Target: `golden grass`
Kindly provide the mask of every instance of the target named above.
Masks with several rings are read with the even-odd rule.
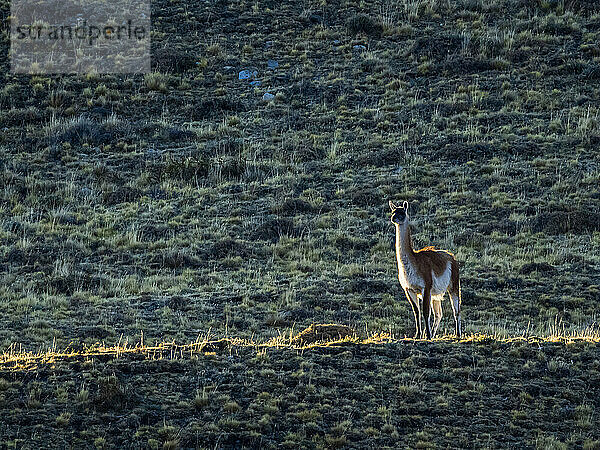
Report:
[[[136,360],[176,359],[193,358],[202,355],[213,355],[219,352],[232,352],[236,349],[253,348],[258,352],[274,349],[288,349],[300,351],[331,347],[358,346],[362,345],[377,346],[385,344],[416,343],[426,343],[430,341],[411,338],[395,338],[387,333],[375,333],[363,338],[355,334],[333,339],[317,341],[305,344],[299,343],[297,338],[301,333],[294,336],[291,332],[288,336],[282,335],[262,342],[232,337],[213,339],[206,337],[187,344],[178,344],[174,342],[163,342],[156,345],[145,345],[142,340],[132,346],[127,342],[107,346],[101,343],[78,350],[67,348],[63,350],[52,348],[35,352],[23,350],[19,345],[14,344],[0,354],[0,371],[16,371],[33,370],[42,366],[52,366],[58,362],[90,361],[94,359],[107,360],[125,358]],[[595,324],[579,330],[551,329],[547,335],[530,335],[525,331],[521,335],[507,336],[503,333],[489,334],[476,332],[468,334],[459,339],[452,335],[445,335],[435,338],[430,344],[483,344],[495,342],[500,343],[527,343],[531,344],[552,343],[569,344],[580,342],[595,344],[600,343],[600,328]]]
[[[254,348],[258,351],[269,348],[286,348],[302,350],[320,347],[351,345],[359,345],[380,344],[393,341],[390,336],[383,333],[379,333],[363,338],[356,335],[324,341],[319,341],[308,344],[294,344],[294,336],[279,336],[262,342],[232,337],[213,339],[206,337],[187,344],[178,344],[174,342],[163,342],[156,345],[145,345],[142,340],[132,346],[127,342],[109,346],[99,343],[80,350],[73,350],[68,347],[62,351],[52,348],[35,352],[21,350],[21,346],[14,344],[0,354],[0,370],[30,370],[42,365],[51,365],[60,361],[83,361],[95,358],[109,359],[126,357],[144,359],[180,359],[200,354],[209,355],[221,351],[233,350],[235,348]]]

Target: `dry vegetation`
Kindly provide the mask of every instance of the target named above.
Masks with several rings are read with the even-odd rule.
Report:
[[[0,43],[0,352],[0,445],[23,446],[29,438],[56,446],[116,447],[134,443],[138,447],[342,447],[347,446],[599,448],[596,410],[600,407],[597,325],[600,297],[600,84],[600,17],[594,2],[525,0],[285,1],[153,2],[153,72],[144,76],[12,76],[8,70],[8,1],[0,0],[3,22]],[[412,334],[412,316],[397,283],[387,203],[388,198],[410,201],[416,244],[451,249],[461,263],[465,330],[470,338],[460,344],[447,337],[434,344],[401,339]],[[336,323],[357,330],[345,346],[302,348],[306,342],[283,342],[313,323]],[[185,357],[162,353],[197,340],[198,336],[230,339],[212,355],[198,349]],[[124,342],[139,342],[143,332],[145,349],[161,348],[154,356],[141,350],[116,358]],[[450,306],[445,302],[441,334],[451,333]],[[358,344],[373,335],[388,336],[389,343]],[[257,80],[238,80],[242,69],[257,70]],[[112,349],[104,356],[89,351],[101,348]]]

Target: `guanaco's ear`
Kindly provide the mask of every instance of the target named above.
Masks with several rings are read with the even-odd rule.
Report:
[[[404,201],[403,203],[403,207],[405,211],[408,211],[408,207],[409,205],[408,201]]]
[[[397,207],[390,199],[389,202],[389,206],[392,211],[395,211],[393,210],[397,209]]]

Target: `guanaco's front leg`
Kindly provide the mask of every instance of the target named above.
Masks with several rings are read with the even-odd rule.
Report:
[[[421,313],[420,308],[419,301],[416,294],[408,290],[405,290],[406,297],[411,305],[413,311],[415,323],[415,334],[414,338],[416,339],[421,338],[422,333],[421,322],[420,317],[421,319]]]

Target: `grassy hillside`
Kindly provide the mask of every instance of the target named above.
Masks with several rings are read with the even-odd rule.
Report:
[[[153,73],[145,76],[15,76],[2,72],[0,161],[1,193],[0,296],[2,346],[17,341],[31,348],[48,343],[112,341],[125,337],[188,340],[209,329],[245,337],[273,335],[314,322],[340,322],[400,336],[412,334],[411,314],[394,276],[393,233],[387,210],[387,199],[409,200],[417,246],[434,245],[455,252],[461,264],[466,331],[506,324],[519,330],[560,320],[569,325],[585,325],[595,320],[599,295],[600,213],[598,150],[600,127],[598,120],[600,17],[584,2],[508,2],[492,1],[370,3],[366,2],[156,2],[153,11]],[[260,87],[238,79],[239,70],[257,70]]]
[[[363,336],[385,332],[396,338],[413,335],[412,314],[397,282],[388,200],[409,201],[416,247],[431,245],[454,252],[461,265],[464,331],[500,337],[574,332],[595,326],[600,308],[600,9],[593,2],[541,0],[261,1],[153,1],[153,73],[145,75],[19,76],[9,74],[8,0],[0,0],[3,21],[0,45],[0,349],[35,350],[127,342],[192,342],[200,335],[260,340],[294,333],[315,322],[346,324]],[[584,344],[581,364],[571,363],[570,347],[501,344],[474,346],[465,343],[397,344],[330,355],[275,352],[262,368],[250,353],[181,362],[139,362],[103,362],[63,362],[42,372],[1,368],[0,389],[1,422],[27,420],[46,431],[48,417],[65,413],[65,442],[77,442],[66,424],[96,430],[80,442],[118,445],[136,429],[135,443],[195,446],[196,438],[212,447],[290,443],[332,445],[391,445],[391,435],[407,446],[503,447],[570,444],[576,447],[600,438],[591,422],[597,402],[597,343]],[[111,393],[113,371],[118,382],[157,402],[150,418],[146,399],[124,404],[128,414],[94,408],[103,382]],[[304,383],[307,393],[287,400],[289,382],[317,368],[327,358],[327,367]],[[212,388],[220,400],[193,406],[195,391]],[[429,428],[437,414],[450,418],[461,412],[457,430],[449,419],[438,429]],[[441,334],[453,333],[450,305],[446,301]],[[359,371],[364,364],[369,373],[340,380],[339,370]],[[432,369],[421,368],[420,354],[432,351]],[[4,428],[6,440],[25,439],[19,430]],[[246,425],[263,414],[269,415],[258,429]],[[238,79],[242,69],[257,73],[250,79]],[[75,400],[89,387],[90,402]],[[490,366],[477,373],[477,360]],[[222,407],[234,415],[218,418]],[[506,429],[493,435],[499,420]],[[460,442],[460,434],[478,438]]]

